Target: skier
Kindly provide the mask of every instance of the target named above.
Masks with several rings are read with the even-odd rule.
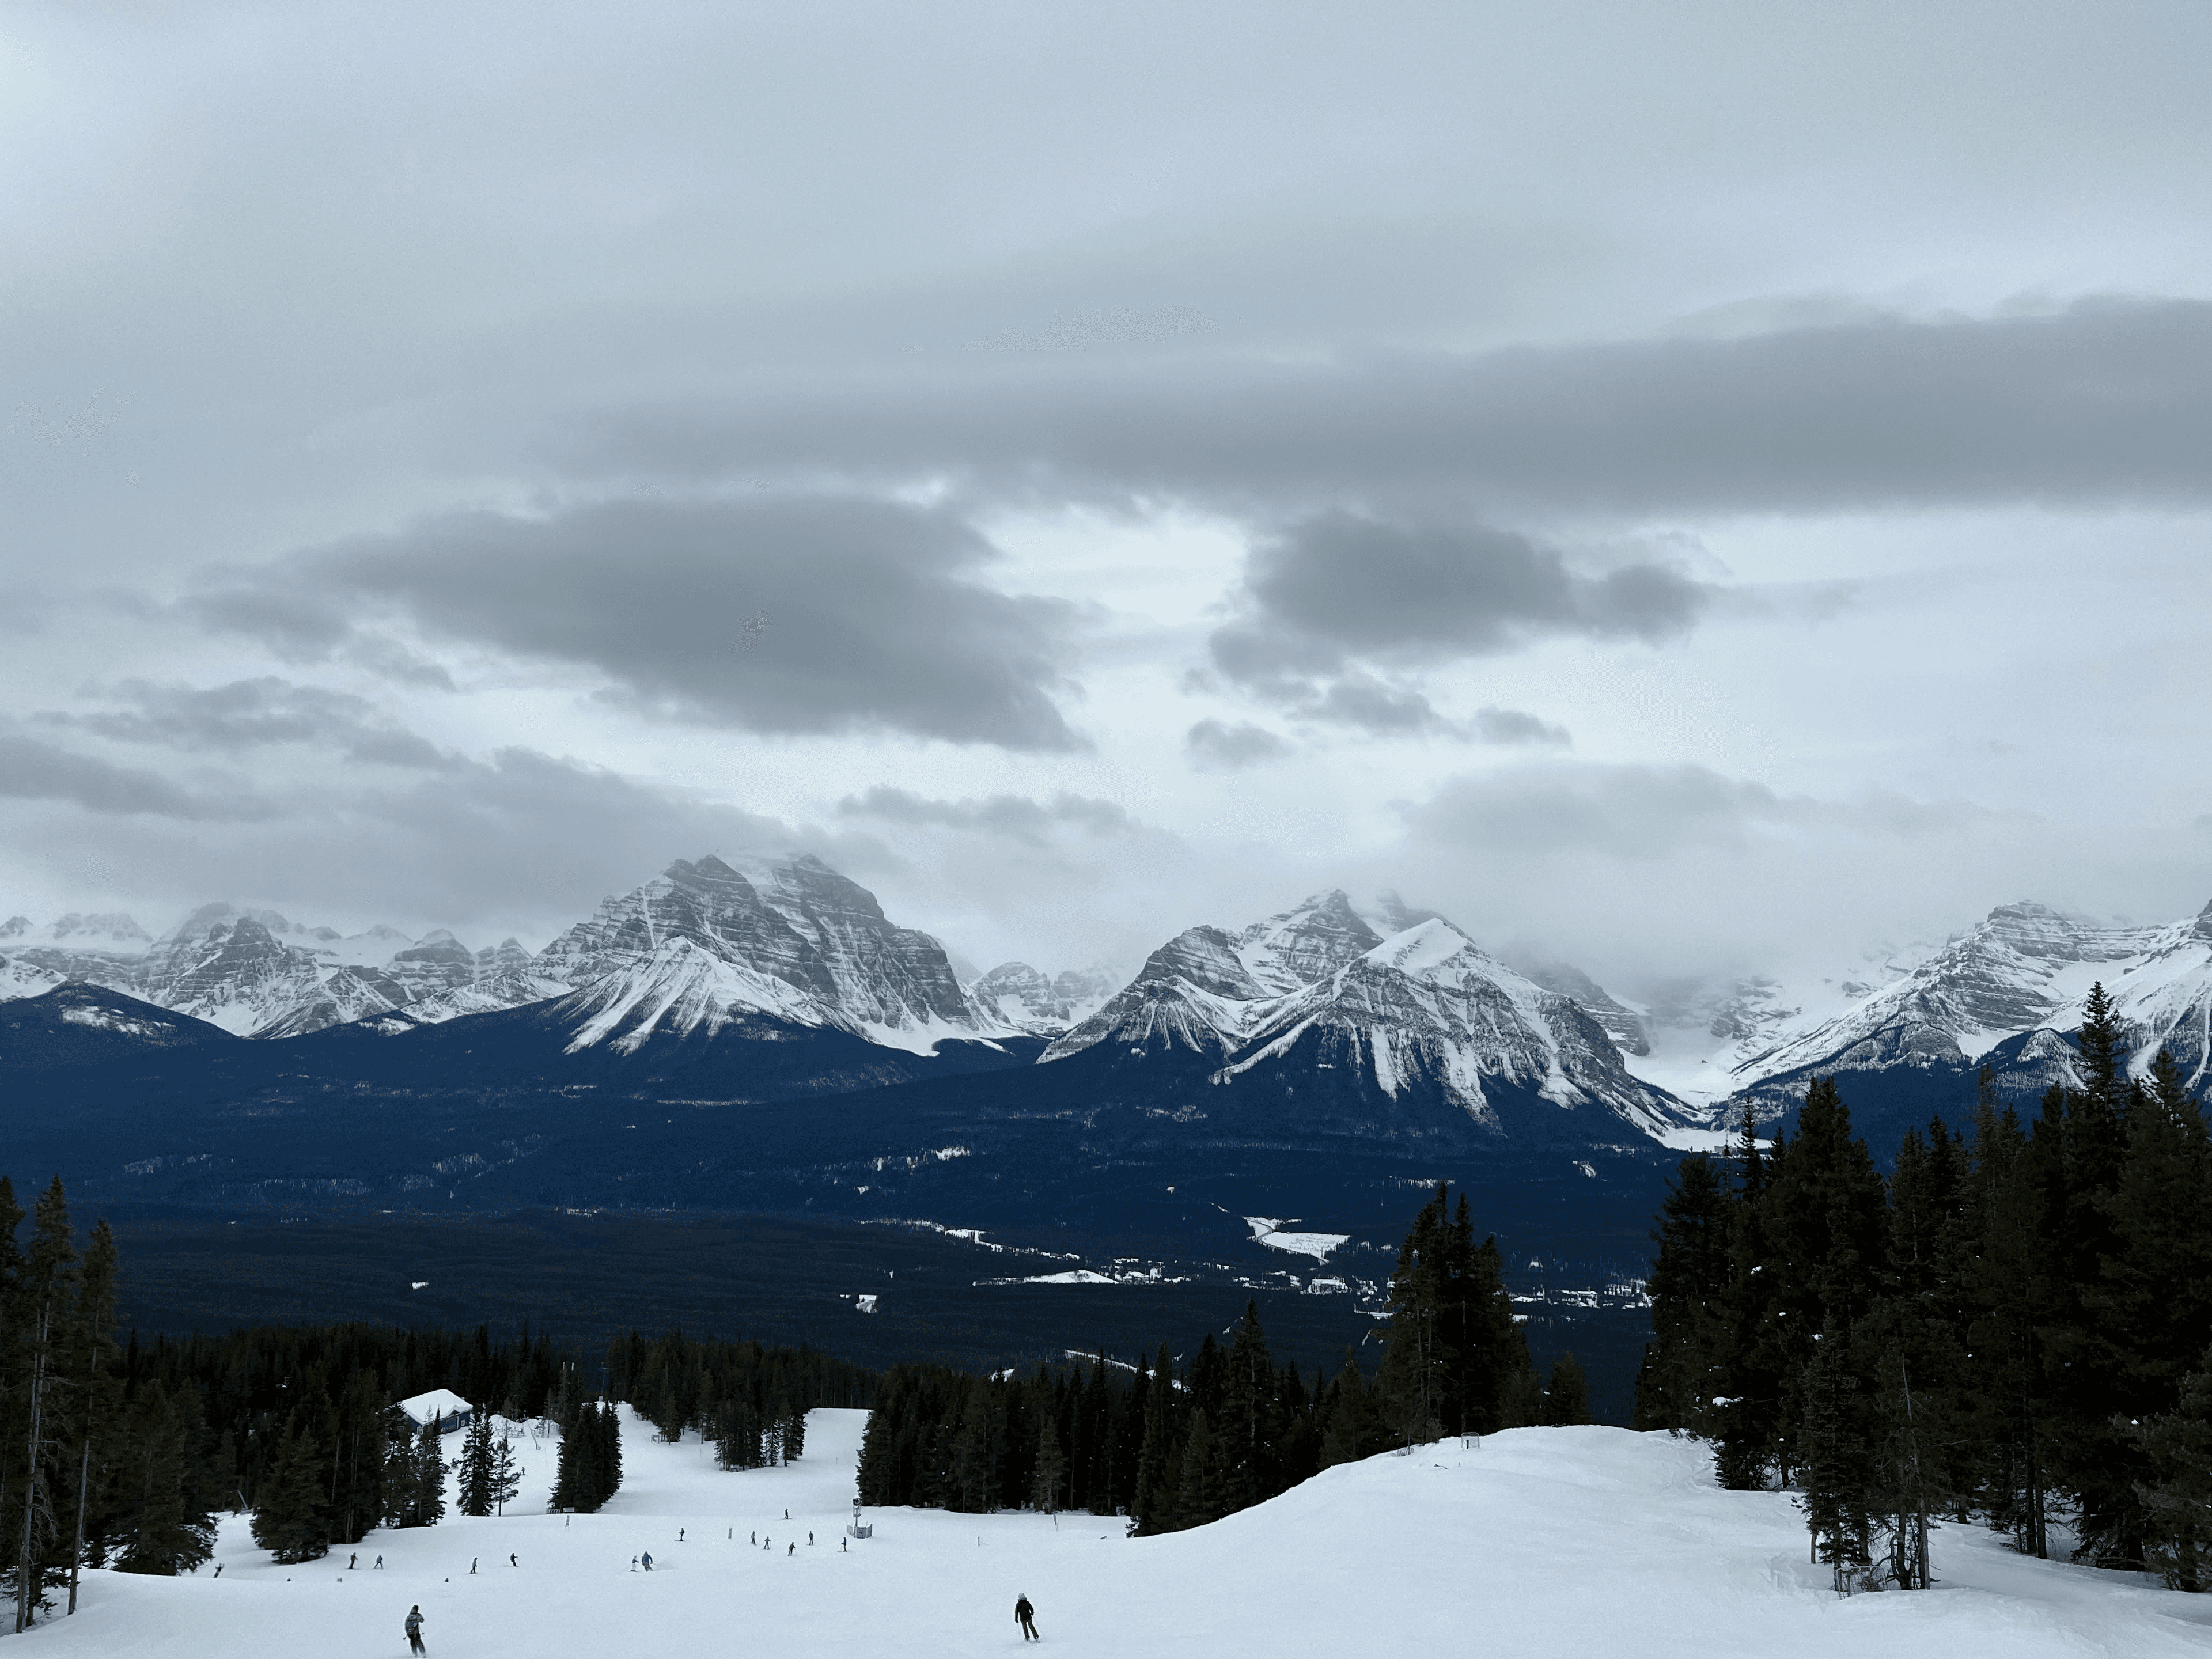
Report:
[[[685,1534],[686,1528],[679,1528],[679,1544],[685,1541]]]
[[[354,1571],[357,1566],[357,1553],[349,1554],[349,1571]]]
[[[749,1532],[749,1545],[757,1546],[759,1542],[757,1528]]]
[[[644,1571],[649,1573],[653,1569],[653,1559],[648,1551],[640,1558],[641,1561]]]
[[[380,1553],[375,1559],[373,1570],[383,1570],[385,1565],[384,1559]]]
[[[848,1541],[846,1538],[841,1537],[841,1553],[848,1553]]]
[[[417,1603],[410,1610],[404,1621],[404,1629],[412,1655],[425,1655],[427,1651],[422,1638],[422,1616]]]
[[[638,1570],[638,1558],[634,1555],[630,1570],[634,1572]]]
[[[795,1556],[795,1541],[787,1546],[787,1558]]]
[[[1014,1609],[1014,1616],[1024,1634],[1024,1640],[1041,1640],[1033,1623],[1033,1608],[1024,1594],[1018,1596]]]
[[[519,1562],[514,1554],[511,1552],[510,1558],[510,1562],[511,1567],[519,1567]]]
[[[216,1565],[215,1574],[212,1576],[216,1578],[219,1578],[222,1571],[223,1564],[219,1562]]]
[[[470,1576],[477,1575],[479,1558],[472,1558]]]
[[[810,1529],[808,1535],[808,1540],[810,1547],[813,1547],[815,1540],[813,1532]]]

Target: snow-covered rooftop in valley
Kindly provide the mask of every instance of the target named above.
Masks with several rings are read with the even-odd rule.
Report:
[[[419,1603],[429,1652],[452,1659],[557,1659],[613,1653],[951,1659],[1015,1650],[1014,1599],[1025,1594],[1052,1650],[1085,1654],[1335,1659],[1365,1650],[1635,1656],[1635,1659],[2201,1659],[2212,1636],[2212,1606],[2133,1577],[2021,1558],[1979,1527],[1945,1525],[1935,1535],[1936,1589],[1837,1599],[1806,1558],[1805,1529],[1787,1494],[1721,1492],[1697,1443],[1606,1428],[1512,1430],[1466,1449],[1455,1441],[1335,1468],[1261,1506],[1190,1532],[1132,1540],[1109,1516],[870,1510],[875,1535],[841,1551],[865,1413],[817,1410],[809,1418],[805,1456],[795,1466],[725,1474],[696,1437],[669,1446],[625,1408],[623,1488],[601,1513],[566,1517],[541,1512],[556,1450],[550,1435],[516,1441],[526,1492],[506,1517],[449,1517],[434,1528],[378,1532],[317,1562],[280,1567],[252,1545],[243,1517],[225,1517],[214,1567],[177,1580],[89,1572],[78,1615],[40,1625],[26,1652],[115,1659],[345,1659],[403,1653],[402,1619]]]
[[[436,1418],[442,1420],[458,1413],[465,1415],[473,1412],[472,1403],[450,1390],[440,1388],[398,1401],[399,1409],[418,1425]]]

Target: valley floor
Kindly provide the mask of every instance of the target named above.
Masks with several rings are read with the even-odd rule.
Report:
[[[1806,1560],[1805,1532],[1786,1495],[1717,1491],[1696,1444],[1606,1428],[1514,1430],[1468,1449],[1451,1442],[1332,1470],[1270,1504],[1188,1534],[1128,1540],[1118,1519],[878,1510],[874,1536],[841,1552],[864,1412],[816,1411],[800,1464],[736,1474],[716,1471],[708,1446],[655,1444],[649,1425],[625,1418],[623,1488],[603,1513],[569,1519],[536,1512],[552,1474],[552,1445],[519,1444],[529,1472],[519,1514],[374,1534],[358,1549],[287,1569],[253,1547],[243,1517],[226,1517],[215,1568],[175,1581],[88,1574],[80,1613],[38,1627],[21,1647],[26,1655],[183,1659],[404,1655],[402,1619],[419,1601],[434,1659],[558,1659],[586,1654],[970,1656],[1014,1650],[1014,1599],[1027,1593],[1048,1650],[1115,1656],[1328,1656],[1373,1651],[1673,1656],[1941,1656],[1941,1659],[2202,1656],[2212,1640],[2212,1597],[2183,1597],[2136,1579],[2015,1557],[1984,1530],[1947,1526],[1936,1540],[1939,1589],[1835,1598]],[[632,1558],[651,1552],[654,1571],[632,1571]]]

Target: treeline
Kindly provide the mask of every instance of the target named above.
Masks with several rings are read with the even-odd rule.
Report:
[[[607,1360],[608,1393],[653,1423],[663,1440],[676,1441],[689,1429],[715,1443],[719,1464],[726,1469],[753,1468],[795,1460],[804,1453],[805,1413],[816,1407],[863,1407],[873,1404],[878,1376],[872,1370],[800,1347],[769,1347],[760,1343],[690,1339],[675,1330],[650,1341],[635,1332],[610,1344]]]
[[[2079,1039],[2081,1086],[2051,1089],[2030,1123],[1994,1095],[1985,1072],[1972,1133],[1908,1132],[1885,1181],[1831,1080],[1811,1085],[1792,1133],[1764,1152],[1748,1132],[1733,1157],[1686,1160],[1658,1218],[1651,1291],[1655,1336],[1637,1382],[1638,1425],[1694,1433],[1712,1442],[1719,1478],[1729,1487],[1797,1487],[1818,1559],[1833,1566],[1838,1589],[1866,1583],[1926,1587],[1930,1522],[1980,1517],[2030,1554],[2048,1556],[2055,1525],[2070,1528],[2077,1561],[2154,1571],[2181,1589],[2212,1589],[2212,1160],[2203,1115],[2172,1056],[2160,1052],[2146,1081],[2127,1076],[2123,1032],[2100,988],[2093,992]]]
[[[318,1559],[334,1546],[357,1543],[374,1527],[434,1525],[444,1516],[446,1463],[434,1424],[418,1428],[397,1409],[397,1401],[446,1388],[488,1412],[520,1419],[546,1415],[567,1368],[546,1335],[498,1340],[485,1327],[471,1333],[405,1331],[359,1324],[246,1328],[222,1335],[131,1340],[117,1366],[126,1397],[143,1394],[177,1405],[186,1421],[176,1444],[181,1504],[194,1526],[217,1510],[252,1510],[255,1540],[287,1563]],[[203,1550],[143,1570],[189,1571],[206,1558]]]
[[[1273,1364],[1255,1304],[1249,1304],[1226,1348],[1209,1332],[1183,1369],[1167,1348],[1131,1369],[1099,1358],[1025,1377],[968,1376],[936,1364],[899,1364],[884,1374],[864,1439],[858,1480],[864,1503],[978,1511],[1025,1507],[1129,1516],[1133,1531],[1146,1535],[1199,1526],[1276,1495],[1323,1468],[1405,1444],[1534,1422],[1587,1422],[1587,1389],[1571,1354],[1555,1365],[1548,1389],[1538,1381],[1504,1286],[1495,1242],[1476,1243],[1464,1196],[1454,1218],[1441,1184],[1409,1231],[1393,1276],[1383,1361],[1372,1383],[1349,1357],[1334,1377]]]

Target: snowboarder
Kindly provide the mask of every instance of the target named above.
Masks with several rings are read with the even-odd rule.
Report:
[[[841,1536],[841,1553],[848,1553],[848,1540]]]
[[[795,1541],[787,1546],[787,1558],[795,1556]]]
[[[686,1528],[679,1528],[679,1544],[685,1541],[685,1534]]]
[[[511,1553],[510,1557],[510,1562],[511,1567],[519,1567],[519,1563],[514,1553]]]
[[[222,1563],[217,1562],[215,1573],[213,1576],[216,1579],[220,1577],[223,1566]]]
[[[749,1545],[757,1546],[759,1542],[757,1528],[749,1532]]]
[[[404,1621],[404,1629],[412,1655],[425,1655],[427,1651],[422,1638],[422,1616],[417,1603],[410,1610]]]
[[[1024,1595],[1018,1596],[1014,1609],[1014,1617],[1024,1634],[1024,1640],[1041,1640],[1033,1623],[1033,1607]]]
[[[653,1559],[648,1551],[640,1557],[644,1571],[649,1573],[653,1569]]]
[[[788,1519],[790,1518],[789,1511],[787,1508],[786,1509],[784,1518]]]
[[[477,1571],[479,1558],[472,1558],[470,1576],[475,1576]]]
[[[808,1535],[808,1540],[810,1547],[813,1547],[815,1540],[814,1533],[810,1529]]]

